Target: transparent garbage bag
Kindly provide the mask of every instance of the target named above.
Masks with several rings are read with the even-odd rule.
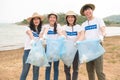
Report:
[[[64,40],[64,44],[61,48],[60,55],[60,57],[64,64],[68,66],[68,67],[71,66],[71,65],[73,62],[75,55],[77,51],[77,47],[74,45],[74,41],[68,40]]]
[[[100,40],[96,39],[97,40],[87,40],[81,41],[77,44],[79,55],[79,60],[80,64],[83,63],[85,63],[93,60],[99,57],[104,54],[105,50],[104,49],[100,43]]]
[[[49,66],[46,54],[45,55],[45,50],[42,44],[42,41],[40,40],[36,40],[34,44],[33,44],[27,59],[26,63],[29,63],[33,65],[41,67],[42,66]]]
[[[60,59],[60,55],[61,47],[62,47],[64,43],[63,44],[64,38],[62,37],[58,37],[57,39],[53,39],[49,38],[46,39],[46,45],[47,43],[46,48],[46,52],[47,58],[49,62],[56,61],[58,61]]]

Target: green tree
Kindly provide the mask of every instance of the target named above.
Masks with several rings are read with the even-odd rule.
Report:
[[[81,24],[80,25],[87,19],[83,16],[77,15],[77,24]]]

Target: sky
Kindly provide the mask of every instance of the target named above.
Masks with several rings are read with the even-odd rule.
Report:
[[[13,23],[21,21],[31,16],[35,12],[37,12],[42,15],[52,13],[50,12],[61,13],[65,13],[70,10],[71,10],[78,14],[79,16],[80,14],[80,9],[84,4],[89,3],[95,4],[96,7],[94,11],[94,15],[98,17],[102,18],[112,15],[120,15],[120,4],[119,0],[0,0],[0,23]]]

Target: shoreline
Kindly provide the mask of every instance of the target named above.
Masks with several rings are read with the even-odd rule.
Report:
[[[8,48],[2,49],[4,50],[0,49],[0,53],[2,51],[7,51],[20,49],[25,47],[23,46],[16,45],[18,46],[13,48],[9,48],[10,47],[12,46],[7,46]],[[118,37],[120,37],[120,35],[116,35],[112,36],[106,36],[105,38]]]
[[[20,47],[22,48],[19,48],[7,50],[0,51],[0,53],[3,52],[15,51],[20,50],[24,50],[24,47]]]

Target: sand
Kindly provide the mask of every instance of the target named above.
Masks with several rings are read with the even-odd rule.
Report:
[[[103,45],[106,50],[106,53],[104,55],[104,72],[106,75],[106,79],[109,80],[120,80],[120,36],[115,36],[113,37],[106,37],[104,42]],[[22,60],[23,52],[23,48],[19,49],[4,51],[0,51],[0,80],[19,80],[22,69]],[[79,80],[88,80],[85,64],[81,64],[79,68]],[[62,61],[60,61],[59,70],[59,80],[65,80],[64,68],[63,65]],[[45,68],[43,67],[41,67],[40,70],[39,80],[45,80]],[[32,66],[31,68],[28,75],[27,80],[32,80]],[[51,80],[53,80],[53,70],[52,68],[51,75]],[[72,68],[71,71],[72,73]]]

